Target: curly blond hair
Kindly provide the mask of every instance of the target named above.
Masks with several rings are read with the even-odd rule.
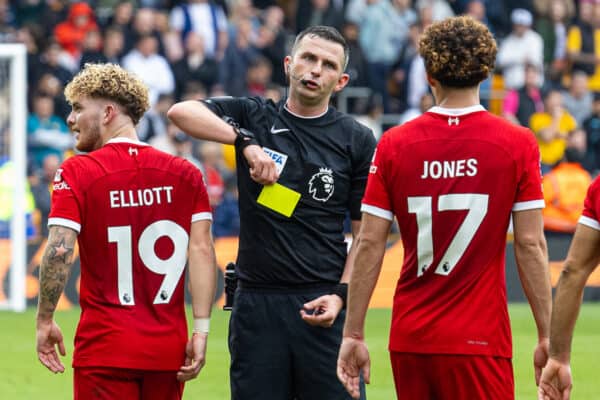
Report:
[[[497,50],[496,42],[488,28],[483,24],[468,16],[460,16],[445,19],[429,26],[420,38],[419,51],[424,60],[426,70],[429,75],[440,82],[443,86],[459,88],[471,87],[475,86],[488,77],[494,68]]]
[[[127,71],[118,65],[109,63],[103,64],[98,64],[86,63],[84,67],[64,89],[64,93],[67,100],[72,104],[77,98],[86,96],[92,98],[107,99],[115,102],[121,106],[136,125],[149,107],[148,87],[135,75]]]

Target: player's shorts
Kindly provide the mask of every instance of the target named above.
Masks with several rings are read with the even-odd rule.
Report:
[[[512,363],[510,359],[499,357],[464,355],[450,355],[403,353],[391,352],[391,361],[398,400],[420,400],[424,399],[447,400],[467,399],[472,400],[514,400],[514,383]]]
[[[300,290],[286,290],[282,292],[265,292],[261,289],[237,288],[229,329],[229,345],[231,356],[230,381],[232,400],[352,400],[336,376],[337,360],[345,315],[344,310],[340,313],[331,328],[316,327],[306,324],[299,314],[303,304],[331,292],[323,289]],[[365,399],[363,382],[361,386],[361,399]]]
[[[182,399],[184,385],[176,379],[176,371],[150,371],[102,367],[76,367],[74,371],[74,400],[119,400],[130,399],[153,400],[178,400]]]

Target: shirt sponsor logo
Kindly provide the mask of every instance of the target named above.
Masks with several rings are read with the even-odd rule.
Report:
[[[331,169],[325,168],[320,168],[318,173],[312,175],[309,181],[309,192],[314,200],[325,202],[330,199],[330,198],[334,192],[334,178]]]
[[[272,149],[265,147],[263,147],[263,151],[270,156],[273,161],[275,162],[276,168],[277,173],[280,174],[285,166],[288,157],[286,154],[278,152]]]
[[[71,189],[69,185],[66,182],[62,181],[64,182],[56,183],[53,186],[53,190],[69,190]]]

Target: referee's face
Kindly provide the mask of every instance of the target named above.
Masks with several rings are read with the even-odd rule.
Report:
[[[300,42],[292,55],[285,58],[286,69],[290,82],[290,97],[293,97],[303,104],[312,106],[327,104],[333,92],[341,91],[348,81],[348,75],[343,72],[344,50],[340,44],[312,35],[306,35]]]

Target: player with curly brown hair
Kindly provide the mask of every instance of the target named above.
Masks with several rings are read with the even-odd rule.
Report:
[[[37,350],[39,361],[54,373],[65,371],[58,354],[65,355],[62,332],[54,320],[54,311],[74,260],[75,241],[79,244],[81,272],[80,294],[81,318],[76,333],[73,359],[75,399],[114,399],[181,400],[184,381],[195,378],[204,364],[210,312],[216,284],[215,256],[211,236],[211,211],[200,171],[187,161],[159,151],[139,141],[134,127],[148,108],[148,88],[135,76],[114,64],[86,64],[85,68],[66,86],[65,95],[73,108],[66,121],[76,136],[76,149],[88,153],[68,158],[57,171],[53,184],[52,205],[48,221],[49,235],[40,270],[40,289],[37,319]],[[184,273],[188,261],[192,299],[195,329],[188,339],[184,300]]]
[[[496,47],[493,37],[485,26],[469,17],[455,17],[431,25],[422,35],[419,51],[424,60],[428,81],[437,104],[420,117],[386,132],[379,143],[371,168],[362,207],[361,235],[350,283],[347,316],[338,363],[338,376],[349,392],[356,398],[360,373],[369,382],[370,360],[364,337],[364,322],[368,304],[380,271],[388,234],[394,217],[398,219],[404,250],[404,260],[395,292],[389,347],[397,394],[399,399],[514,399],[511,334],[506,300],[505,259],[506,234],[511,216],[514,224],[514,249],[522,284],[535,318],[539,340],[534,355],[536,383],[547,359],[551,294],[541,210],[544,206],[539,165],[539,149],[532,133],[491,114],[480,105],[479,84],[493,71]]]

